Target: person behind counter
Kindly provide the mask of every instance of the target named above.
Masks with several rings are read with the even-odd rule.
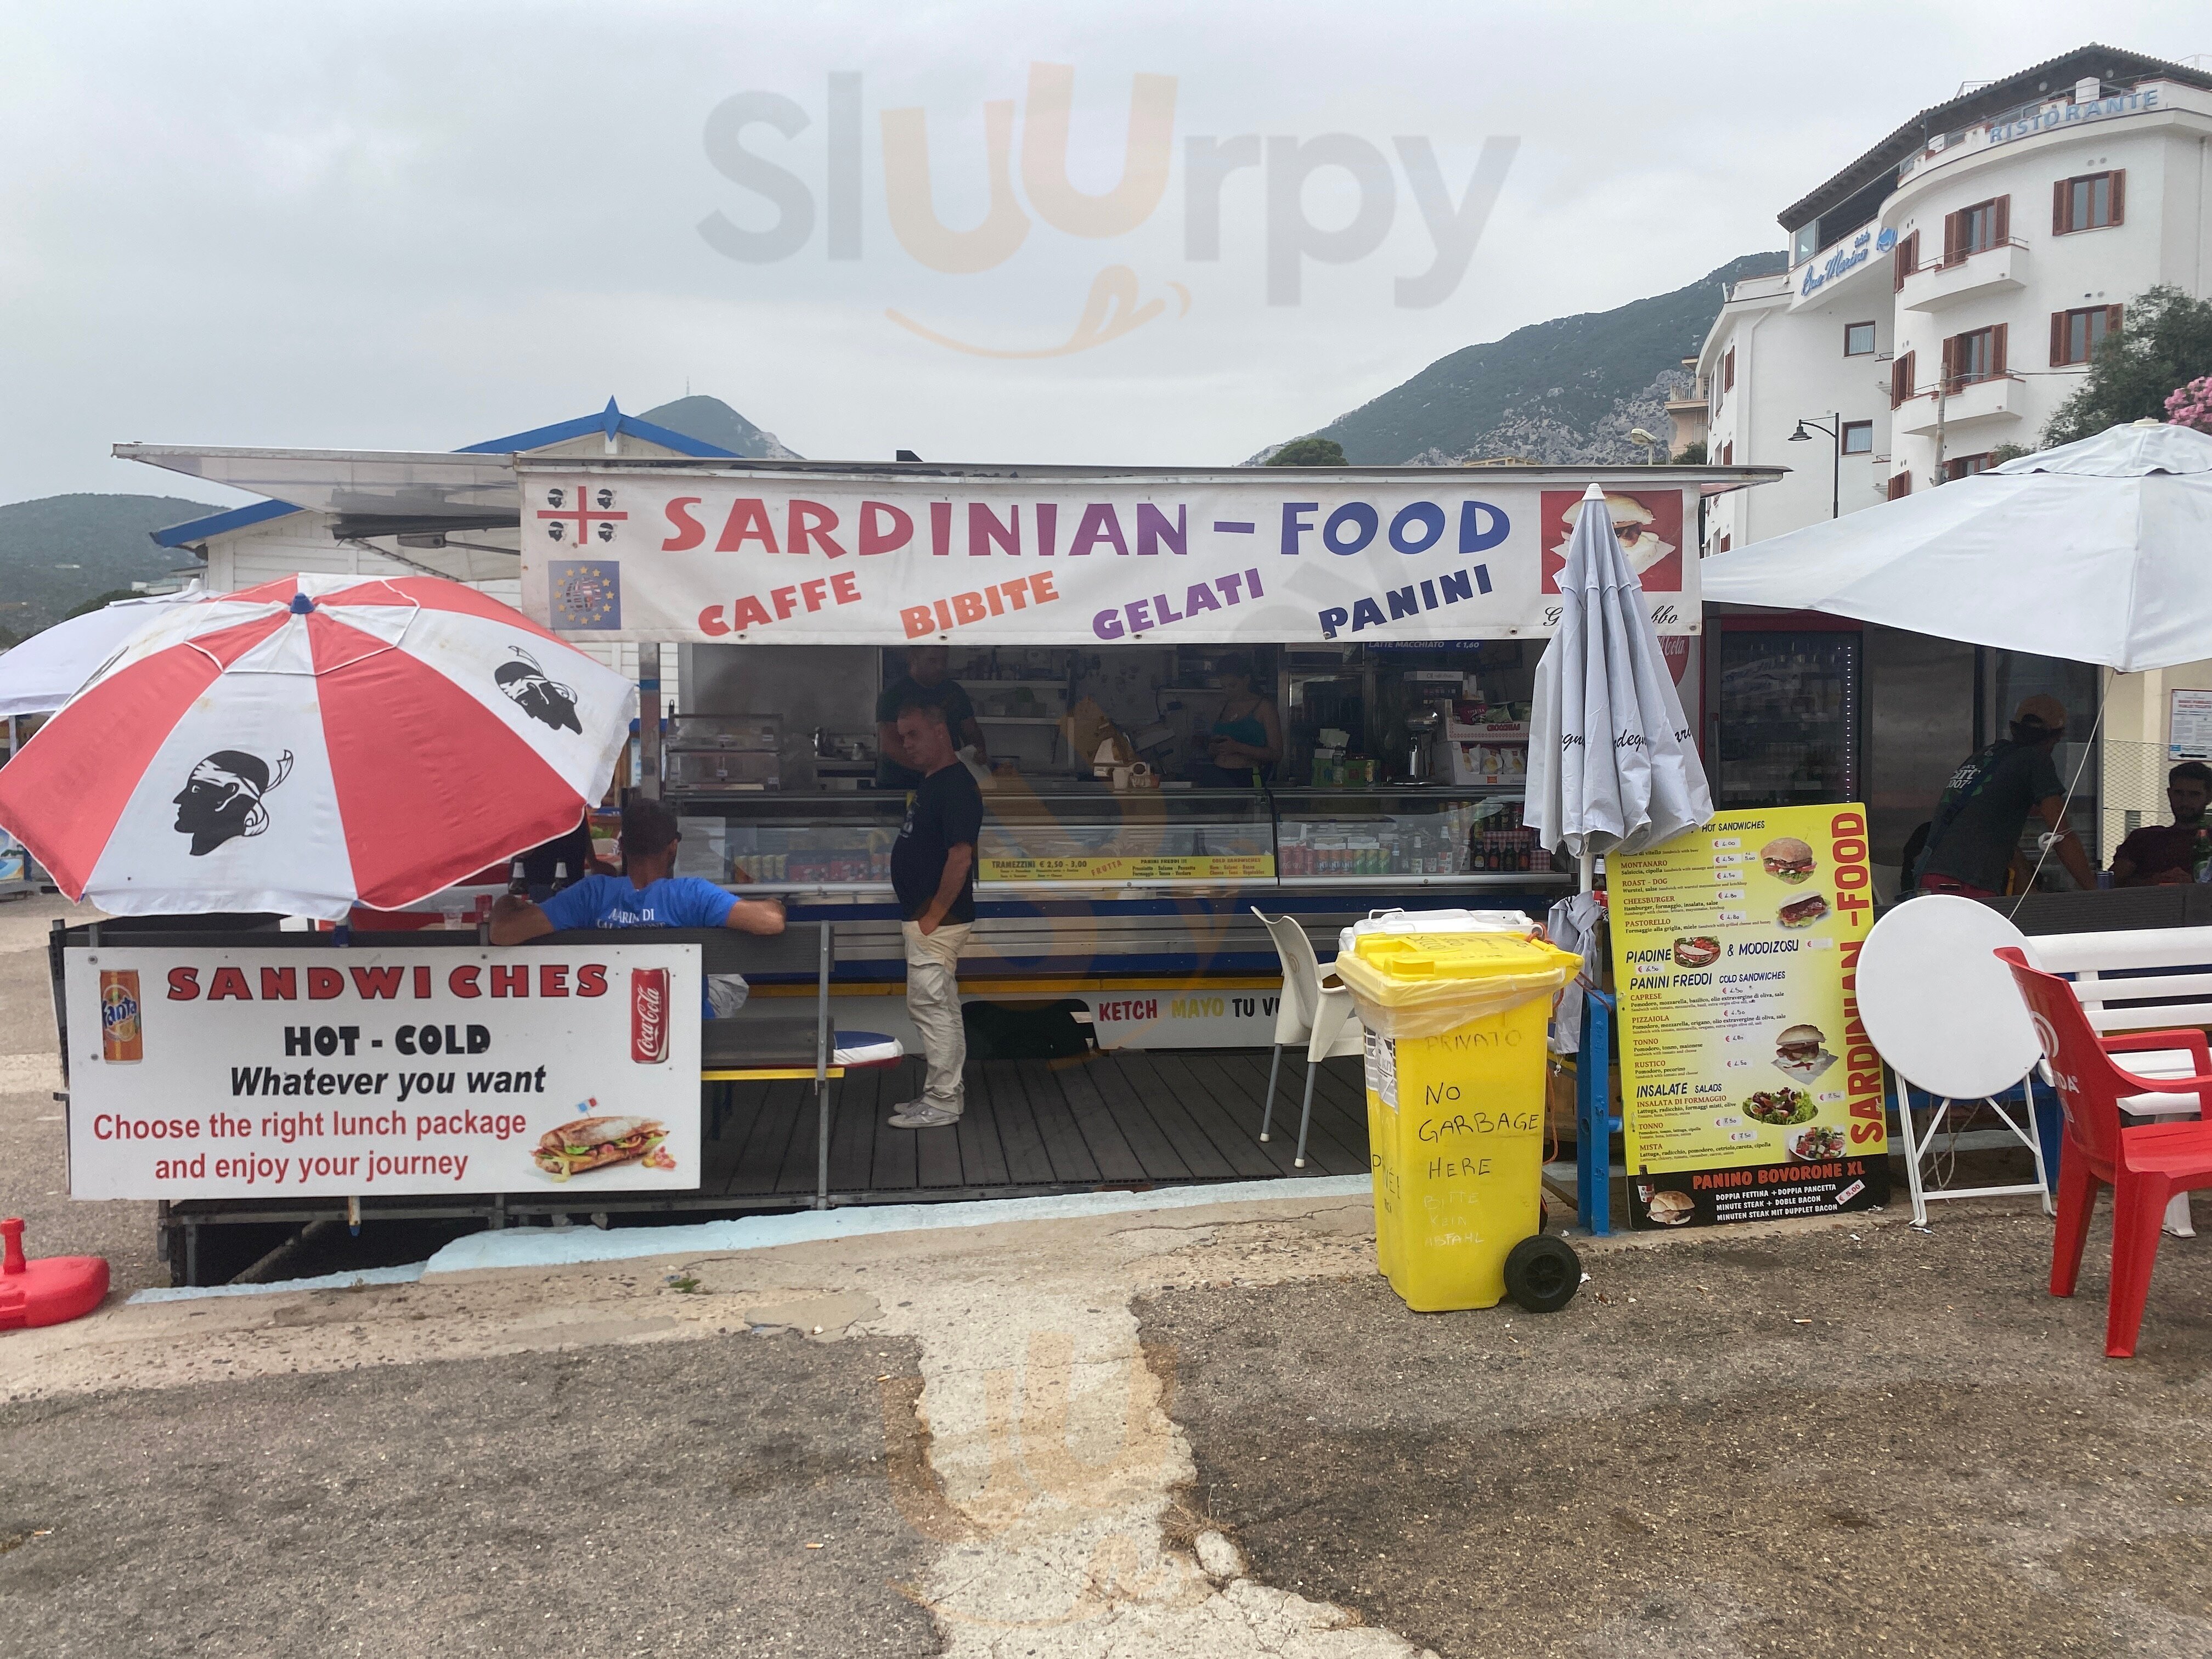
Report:
[[[1208,788],[1250,788],[1257,769],[1262,776],[1272,775],[1273,765],[1281,756],[1284,745],[1279,715],[1273,703],[1255,690],[1250,660],[1238,653],[1222,659],[1213,677],[1225,695],[1208,737],[1208,758],[1199,767],[1198,784]]]
[[[624,807],[619,842],[625,873],[590,875],[538,903],[517,896],[503,895],[493,902],[489,924],[491,943],[502,945],[523,943],[556,931],[587,928],[671,927],[725,927],[765,936],[779,935],[786,927],[783,906],[775,900],[740,900],[708,880],[673,875],[680,833],[674,815],[659,801],[638,798]],[[745,998],[745,983],[738,975],[709,975],[702,984],[702,1018],[733,1014]]]
[[[2204,823],[2208,805],[2212,805],[2212,769],[2201,762],[2184,762],[2170,769],[2166,793],[2174,820],[2170,826],[2145,825],[2128,835],[2117,849],[2111,866],[2116,886],[2188,884],[2194,879],[2198,861],[2212,846],[2212,827]]]
[[[907,747],[897,724],[900,710],[912,702],[942,707],[955,750],[972,746],[978,764],[989,768],[987,744],[969,696],[957,683],[946,678],[950,651],[944,646],[918,645],[907,647],[905,673],[881,694],[876,713],[879,751],[877,783],[883,789],[914,789],[921,781],[927,769]]]
[[[966,1048],[957,964],[973,923],[976,847],[982,819],[981,793],[972,775],[957,759],[943,702],[911,701],[899,709],[896,720],[903,751],[915,757],[924,775],[909,796],[905,817],[891,854],[891,878],[902,915],[908,1012],[922,1040],[927,1067],[924,1093],[896,1108],[887,1121],[899,1129],[957,1125],[963,1110]]]
[[[2065,823],[2064,793],[2051,754],[2066,733],[2068,713],[2055,698],[2039,695],[2024,699],[2014,714],[2007,737],[1972,755],[1954,775],[1937,805],[1919,867],[1919,890],[1981,899],[2002,895],[2030,810],[2039,812],[2056,837],[2053,849],[2069,873],[2083,890],[2098,884],[2078,839]]]

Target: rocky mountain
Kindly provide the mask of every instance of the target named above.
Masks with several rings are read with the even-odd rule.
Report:
[[[219,510],[203,502],[159,495],[82,493],[41,498],[0,506],[0,635],[25,637],[66,616],[76,605],[102,592],[130,587],[131,582],[165,580],[181,569],[196,568],[189,553],[155,547],[149,532]]]
[[[704,442],[713,443],[748,459],[803,459],[781,443],[775,434],[758,428],[723,401],[707,395],[691,395],[645,411],[640,417]]]
[[[1505,455],[1560,464],[1634,462],[1644,458],[1626,435],[1637,425],[1664,438],[1672,433],[1663,404],[1692,384],[1680,360],[1697,353],[1722,302],[1721,285],[1784,268],[1785,255],[1777,252],[1743,255],[1680,289],[1603,312],[1561,318],[1525,326],[1497,341],[1468,346],[1437,361],[1400,386],[1322,428],[1314,435],[1337,440],[1352,464],[1446,465]]]

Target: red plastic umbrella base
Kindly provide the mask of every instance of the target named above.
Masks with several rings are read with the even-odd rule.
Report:
[[[80,1317],[95,1310],[106,1297],[110,1285],[110,1266],[104,1258],[79,1256],[38,1259],[29,1261],[24,1273],[0,1278],[0,1330],[54,1325]]]
[[[79,1256],[27,1260],[21,1244],[24,1224],[18,1218],[0,1221],[0,1330],[48,1326],[78,1318],[95,1310],[105,1298],[110,1285],[110,1266],[104,1258]]]

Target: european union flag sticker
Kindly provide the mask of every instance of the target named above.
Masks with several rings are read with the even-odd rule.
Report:
[[[622,625],[619,564],[614,560],[553,560],[548,562],[550,624],[555,629],[596,630],[617,629]]]

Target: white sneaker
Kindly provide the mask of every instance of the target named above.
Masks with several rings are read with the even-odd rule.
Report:
[[[960,1120],[960,1114],[945,1110],[921,1099],[902,1104],[888,1119],[890,1127],[905,1129],[918,1129],[956,1125]]]

